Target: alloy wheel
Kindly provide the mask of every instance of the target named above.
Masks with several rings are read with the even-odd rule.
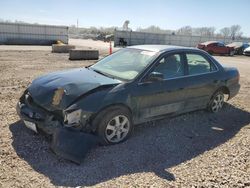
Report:
[[[232,56],[236,53],[232,50],[232,52],[231,50],[229,55]]]
[[[105,136],[108,141],[113,143],[117,143],[121,141],[126,137],[130,130],[130,124],[129,120],[126,116],[122,115],[118,115],[114,117],[108,122],[105,132]]]
[[[218,112],[220,108],[221,109],[222,108],[224,101],[224,96],[221,92],[220,94],[216,95],[213,100],[211,107],[212,112]]]

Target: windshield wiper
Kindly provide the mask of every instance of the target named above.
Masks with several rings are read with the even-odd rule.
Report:
[[[110,78],[114,79],[116,78],[108,74],[104,73],[101,71],[91,68],[91,70],[92,70],[100,74]]]

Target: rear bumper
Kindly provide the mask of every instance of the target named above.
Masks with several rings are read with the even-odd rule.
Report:
[[[229,93],[230,91],[229,99],[230,99],[236,96],[238,93],[240,89],[240,84],[239,83],[229,86]]]

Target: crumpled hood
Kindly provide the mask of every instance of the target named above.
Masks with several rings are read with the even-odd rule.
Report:
[[[85,68],[80,68],[76,69],[73,69],[65,71],[54,72],[38,78],[34,80],[28,89],[29,92],[34,101],[34,102],[48,110],[64,109],[74,101],[78,97],[98,87],[106,85],[112,85],[121,83],[121,81],[104,76],[93,71]],[[60,95],[56,97],[62,98],[59,100],[59,104],[55,105],[53,103],[55,99],[55,94],[57,90],[64,90],[64,92],[58,94]]]

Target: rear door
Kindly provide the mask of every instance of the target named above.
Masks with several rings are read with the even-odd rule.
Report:
[[[220,84],[218,79],[217,79],[219,75],[218,68],[207,55],[197,52],[186,52],[185,55],[186,61],[188,68],[188,75],[185,80],[186,85],[185,92],[188,97],[189,95],[189,97],[186,101],[185,107],[185,111],[190,111],[198,109],[205,108],[207,105],[209,101],[211,96],[218,86]]]

